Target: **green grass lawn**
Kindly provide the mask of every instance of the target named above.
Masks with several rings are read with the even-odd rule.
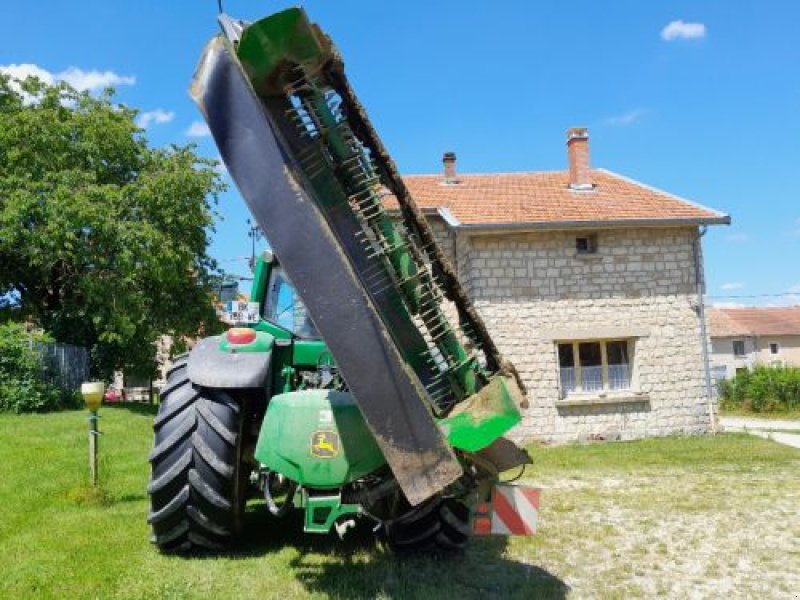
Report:
[[[709,438],[673,438],[635,442],[532,449],[536,463],[526,481],[543,487],[540,534],[532,538],[475,538],[465,554],[446,559],[422,558],[399,560],[375,546],[369,531],[356,532],[347,542],[301,534],[299,520],[273,522],[256,505],[249,513],[241,551],[223,556],[187,559],[161,556],[148,542],[146,486],[152,415],[148,406],[103,408],[100,471],[103,492],[94,495],[87,486],[86,412],[26,416],[0,415],[0,555],[2,562],[0,597],[21,598],[296,598],[300,597],[383,598],[607,597],[708,595],[777,597],[800,589],[800,507],[800,451],[741,434]]]

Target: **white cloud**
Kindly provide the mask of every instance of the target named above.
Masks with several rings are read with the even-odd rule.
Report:
[[[109,87],[123,85],[134,85],[136,81],[135,77],[131,76],[122,76],[117,74],[112,71],[101,71],[93,70],[85,71],[79,68],[71,67],[66,70],[59,73],[55,76],[57,80],[64,81],[79,91],[98,91]]]
[[[52,73],[34,64],[25,63],[19,64],[0,65],[0,72],[13,78],[21,81],[31,77],[36,77],[48,84],[53,84],[55,79]]]
[[[634,109],[627,112],[604,119],[604,124],[612,126],[624,126],[633,124],[641,120],[641,118],[645,115],[647,111],[643,109]]]
[[[75,67],[70,67],[63,71],[56,73],[51,72],[35,64],[24,63],[18,64],[0,65],[0,71],[16,79],[23,80],[30,76],[34,76],[51,85],[57,82],[63,81],[80,91],[98,91],[110,86],[129,85],[135,84],[136,79],[132,76],[122,76],[112,71],[85,70]]]
[[[732,302],[727,302],[711,301],[710,305],[716,308],[742,308],[746,306],[740,303]]]
[[[692,23],[681,20],[676,20],[671,22],[663,28],[660,35],[663,40],[670,41],[677,39],[697,39],[704,38],[706,34],[706,26],[701,23]]]
[[[138,126],[144,129],[148,127],[152,124],[164,124],[170,122],[174,119],[175,115],[174,111],[169,111],[159,108],[154,110],[141,113],[136,120]]]
[[[25,63],[19,64],[0,65],[0,74],[8,75],[11,79],[10,86],[16,92],[21,94],[24,103],[29,105],[36,102],[37,98],[32,95],[22,91],[18,81],[23,81],[29,77],[35,77],[47,84],[51,85],[55,83],[55,79],[52,73],[34,64]]]
[[[740,282],[728,282],[730,283],[725,283],[720,286],[720,290],[728,291],[742,289],[744,286],[744,284]]]
[[[193,121],[189,127],[184,134],[190,137],[206,137],[212,135],[206,123],[199,121]]]
[[[796,294],[800,294],[800,284],[796,284],[798,285],[791,286],[787,291],[789,293]]]

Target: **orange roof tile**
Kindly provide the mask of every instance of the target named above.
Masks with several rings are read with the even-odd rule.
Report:
[[[697,223],[730,223],[728,216],[602,169],[592,169],[593,190],[575,191],[568,188],[568,171],[510,173],[506,174],[458,174],[458,184],[444,184],[442,175],[411,175],[402,177],[420,210],[445,209],[463,226],[539,225],[591,225],[637,223],[655,221]],[[390,197],[386,206],[393,208],[397,207],[396,200]]]
[[[710,337],[734,337],[751,335],[750,331],[742,325],[738,323],[723,310],[718,308],[710,307],[707,312],[708,314]]]
[[[740,335],[800,335],[800,306],[770,308],[709,308],[711,337],[734,337]]]

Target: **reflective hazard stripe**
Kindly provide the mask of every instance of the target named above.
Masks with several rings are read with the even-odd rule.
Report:
[[[506,484],[498,484],[492,493],[491,512],[485,503],[480,503],[476,510],[473,529],[476,535],[494,534],[499,535],[531,535],[535,533],[538,519],[539,496],[540,490],[536,488]]]

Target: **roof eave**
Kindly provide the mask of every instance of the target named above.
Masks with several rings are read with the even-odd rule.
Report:
[[[526,229],[534,230],[553,229],[571,229],[637,227],[647,226],[651,227],[672,226],[730,225],[731,219],[729,215],[722,214],[710,217],[625,219],[605,220],[542,221],[538,222],[465,223],[460,222],[447,207],[432,208],[426,207],[420,210],[426,216],[440,216],[449,227],[473,230],[498,230],[511,229],[515,230]],[[388,212],[399,213],[399,208],[391,208]]]
[[[730,224],[730,216],[726,214],[696,202],[675,194],[653,186],[604,168],[597,168],[596,170],[603,172],[609,175],[620,179],[632,184],[656,193],[667,196],[678,201],[692,206],[696,208],[721,217],[727,217],[728,222],[723,224]]]
[[[718,217],[696,218],[657,218],[635,219],[600,220],[551,221],[535,222],[474,223],[464,224],[457,221],[453,225],[450,219],[445,218],[440,209],[439,214],[451,227],[474,231],[513,230],[552,230],[575,229],[597,229],[618,228],[651,227],[693,226],[710,225],[729,225],[731,221],[729,215],[722,215]]]

